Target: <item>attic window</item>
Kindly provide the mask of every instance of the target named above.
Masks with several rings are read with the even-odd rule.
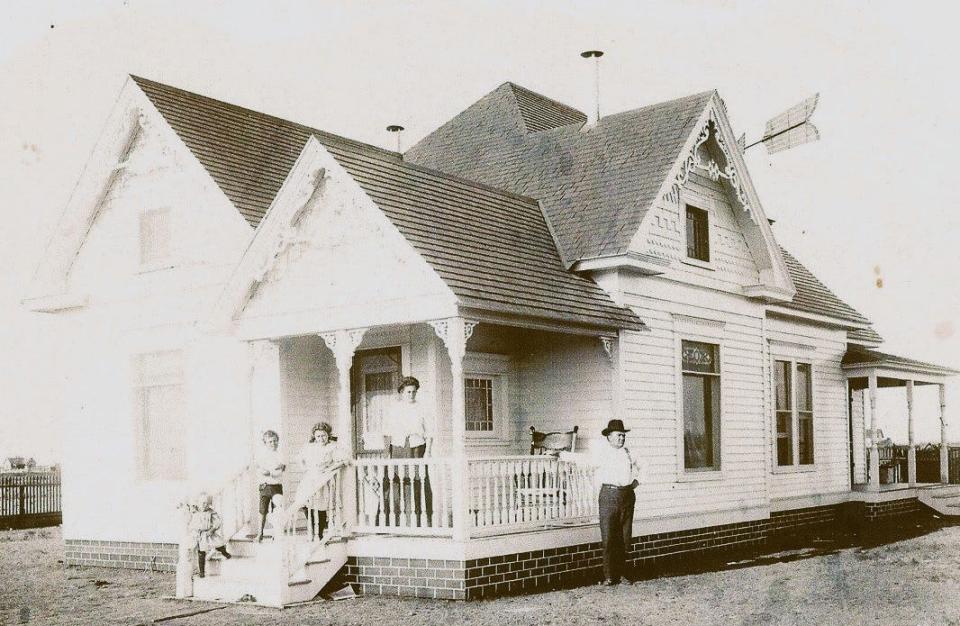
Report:
[[[163,208],[150,210],[141,214],[139,226],[140,232],[140,266],[155,266],[169,261],[171,255],[170,218],[170,209]]]
[[[686,229],[687,257],[705,262],[710,262],[709,229],[708,212],[702,209],[687,205],[686,210]]]

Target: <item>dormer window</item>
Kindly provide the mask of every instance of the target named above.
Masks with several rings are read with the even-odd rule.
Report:
[[[709,220],[707,211],[687,204],[686,211],[686,233],[687,257],[693,259],[704,262],[710,262],[709,227]]]
[[[154,267],[169,264],[171,257],[170,210],[166,208],[148,210],[140,215],[139,231],[140,237],[140,267]]]

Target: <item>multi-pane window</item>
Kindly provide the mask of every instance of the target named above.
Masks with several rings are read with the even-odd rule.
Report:
[[[465,399],[465,430],[469,432],[493,432],[495,425],[494,384],[494,379],[487,377],[468,377],[464,379]]]
[[[169,261],[171,254],[170,219],[170,209],[153,209],[140,214],[140,265],[153,265]]]
[[[709,227],[708,211],[687,205],[686,210],[686,237],[687,257],[693,259],[706,262],[710,262]]]
[[[813,411],[812,396],[812,369],[809,363],[776,360],[774,364],[775,384],[776,447],[778,466],[809,465],[814,463]]]
[[[708,469],[720,469],[720,383],[719,346],[715,344],[684,340],[681,346],[681,360],[683,391],[684,441],[684,467],[691,470]]]
[[[137,466],[137,477],[147,480],[172,480],[185,478],[185,465],[186,423],[181,351],[162,351],[137,355],[134,359],[135,383]]]

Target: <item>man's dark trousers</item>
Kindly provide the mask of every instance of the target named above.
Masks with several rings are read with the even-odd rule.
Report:
[[[621,576],[626,576],[626,554],[631,542],[635,500],[634,487],[618,487],[606,484],[601,486],[599,497],[599,516],[603,553],[604,578],[609,581],[619,581]]]

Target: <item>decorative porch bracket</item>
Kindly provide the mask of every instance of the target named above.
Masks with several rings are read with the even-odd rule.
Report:
[[[600,336],[599,339],[602,348],[608,359],[612,361],[613,359],[615,342],[614,338],[606,336]]]
[[[367,328],[340,330],[319,334],[321,338],[334,355],[338,372],[337,433],[340,433],[342,444],[349,460],[355,456],[351,407],[350,372],[356,348],[360,345]],[[345,520],[348,528],[353,528],[357,521],[356,474],[353,470],[345,473],[343,487],[343,501]]]
[[[447,349],[451,364],[452,388],[451,411],[451,420],[453,444],[453,473],[455,484],[452,490],[453,536],[455,541],[465,541],[469,536],[467,525],[467,512],[469,483],[465,447],[465,403],[463,373],[463,360],[465,356],[467,342],[478,322],[456,317],[428,322]]]

